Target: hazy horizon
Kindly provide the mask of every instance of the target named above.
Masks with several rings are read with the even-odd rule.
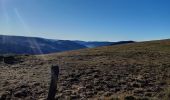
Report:
[[[169,8],[170,0],[162,0],[164,1],[158,0],[125,0],[49,0],[51,1],[43,0],[29,0],[25,1],[21,0],[0,0],[0,34],[3,35],[28,36],[31,37],[40,37],[50,39],[72,40],[95,41],[122,41],[126,40],[141,41],[157,40],[164,39],[170,39],[170,6]]]

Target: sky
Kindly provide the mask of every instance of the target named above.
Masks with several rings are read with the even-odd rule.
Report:
[[[170,38],[170,0],[0,0],[0,34],[5,35],[12,35],[27,36],[40,37],[52,39],[76,40],[95,41],[117,41],[126,40],[143,41],[150,40],[165,39]]]

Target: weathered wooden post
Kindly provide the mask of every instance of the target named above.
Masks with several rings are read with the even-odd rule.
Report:
[[[57,91],[57,84],[59,72],[59,68],[56,64],[56,66],[52,66],[51,69],[51,81],[49,91],[47,100],[55,100],[55,96]]]

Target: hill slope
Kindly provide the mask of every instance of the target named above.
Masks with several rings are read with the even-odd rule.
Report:
[[[1,97],[8,98],[16,99],[20,98],[24,100],[35,99],[42,99],[47,97],[48,90],[50,77],[50,66],[56,64],[60,66],[60,73],[58,87],[58,92],[56,96],[59,100],[78,100],[80,99],[85,100],[89,99],[116,100],[148,100],[152,99],[157,100],[169,100],[170,90],[170,40],[164,40],[160,41],[153,41],[112,46],[101,47],[90,49],[86,49],[61,53],[51,54],[46,55],[28,56],[20,56],[15,58],[23,60],[11,65],[9,64],[1,64],[0,71],[1,69],[0,76],[0,91]]]
[[[0,35],[0,54],[44,54],[60,52],[74,50],[82,49],[87,48],[89,48],[103,46],[107,46],[113,44],[123,44],[132,43],[131,41],[121,42],[92,42],[80,41],[62,40],[57,40],[47,39],[35,37],[31,37],[15,36]]]
[[[75,50],[80,49],[87,48],[86,46],[76,43],[72,41],[66,40],[55,40],[40,38],[34,37],[30,37],[14,36],[8,36],[0,35],[0,54],[10,54],[8,53],[15,54],[44,54],[58,52],[64,51]]]

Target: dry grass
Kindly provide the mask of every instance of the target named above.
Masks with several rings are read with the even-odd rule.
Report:
[[[29,56],[21,57],[23,62],[20,62],[12,64],[8,64],[0,63],[0,92],[1,98],[14,100],[23,99],[21,100],[46,99],[49,85],[50,75],[50,66],[56,64],[60,66],[60,74],[58,88],[58,94],[55,96],[60,100],[79,99],[86,100],[86,99],[93,100],[125,100],[137,100],[169,100],[170,91],[170,40],[164,40],[162,41],[156,41],[136,43],[122,45],[102,47],[98,48],[90,49],[84,49],[76,51],[65,52],[61,53],[45,55]]]

